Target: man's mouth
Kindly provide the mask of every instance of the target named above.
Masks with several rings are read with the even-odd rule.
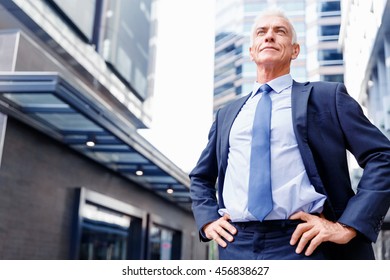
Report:
[[[278,50],[274,47],[268,46],[270,47],[265,47],[261,49],[261,51],[268,50]]]

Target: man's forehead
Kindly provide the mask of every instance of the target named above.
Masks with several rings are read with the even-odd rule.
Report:
[[[285,18],[278,16],[263,16],[258,19],[255,26],[257,30],[258,28],[271,27],[285,27],[290,30],[290,26],[288,22]]]

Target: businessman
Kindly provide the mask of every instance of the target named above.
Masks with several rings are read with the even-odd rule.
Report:
[[[387,138],[366,118],[357,102],[349,96],[344,85],[340,83],[320,82],[297,83],[290,75],[290,62],[298,57],[300,50],[293,25],[281,10],[271,9],[262,13],[256,20],[252,29],[250,55],[257,68],[257,79],[250,94],[227,105],[218,111],[209,133],[209,140],[195,167],[190,173],[192,208],[202,242],[212,240],[219,244],[219,259],[374,259],[372,244],[376,240],[390,203],[390,144]],[[351,186],[346,155],[347,150],[351,152],[364,171],[355,193]]]

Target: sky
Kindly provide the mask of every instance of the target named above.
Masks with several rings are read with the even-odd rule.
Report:
[[[139,131],[143,136],[182,170],[188,172],[194,167],[201,153],[207,142],[207,137],[212,121],[214,43],[215,7],[214,1],[206,0],[159,0],[157,13],[159,22],[157,44],[154,96],[152,102],[152,121],[150,129]]]

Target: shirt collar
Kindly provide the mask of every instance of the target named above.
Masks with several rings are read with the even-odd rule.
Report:
[[[292,78],[290,74],[286,74],[286,75],[281,76],[272,80],[266,83],[273,89],[273,92],[280,93],[284,90],[292,86],[292,82],[293,82]],[[257,93],[258,89],[263,85],[255,81],[253,86],[253,90],[251,96],[252,97]]]

